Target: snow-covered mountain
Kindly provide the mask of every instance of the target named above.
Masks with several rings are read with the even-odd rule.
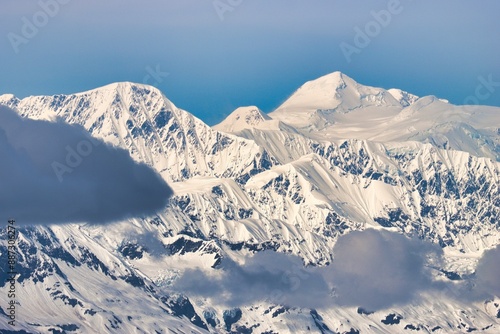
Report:
[[[301,129],[316,130],[321,130],[334,124],[338,115],[348,114],[361,108],[365,114],[380,112],[387,116],[397,113],[404,106],[401,104],[407,104],[411,99],[399,101],[401,94],[395,96],[390,92],[384,89],[360,85],[341,72],[334,72],[317,79],[307,82],[298,89],[280,106],[270,114],[271,118],[281,120]]]
[[[335,72],[304,84],[286,101],[269,115],[272,119],[284,121],[300,130],[307,137],[330,140],[339,139],[362,139],[381,142],[398,142],[411,141],[428,142],[439,148],[452,149],[469,152],[474,155],[487,157],[500,162],[500,153],[498,108],[483,106],[454,106],[442,99],[430,96],[420,98],[407,92],[396,89],[388,90],[360,85],[346,75],[339,72]]]
[[[355,306],[321,305],[313,309],[264,301],[227,306],[221,299],[204,297],[195,291],[175,291],[175,282],[189,270],[195,269],[214,277],[224,271],[224,261],[243,263],[249,255],[268,250],[299,256],[310,267],[326,267],[334,261],[333,249],[338,238],[354,231],[372,228],[395,231],[436,244],[444,251],[443,261],[434,267],[434,276],[443,281],[460,280],[473,274],[478,259],[484,251],[500,244],[500,108],[481,106],[455,106],[432,96],[419,98],[404,91],[363,86],[339,71],[304,84],[272,113],[266,115],[256,107],[239,107],[221,123],[211,128],[189,113],[178,108],[154,87],[130,83],[119,83],[72,95],[38,96],[19,99],[11,95],[0,95],[0,104],[9,106],[25,117],[49,120],[60,118],[67,122],[80,124],[93,136],[128,150],[133,159],[150,164],[175,190],[169,206],[152,217],[142,217],[106,226],[92,225],[34,226],[20,229],[19,244],[21,259],[19,328],[31,332],[87,332],[132,333],[137,332],[212,333],[393,333],[417,331],[443,333],[474,331],[495,333],[500,329],[500,303],[499,298],[467,301],[445,296],[437,300],[430,293],[422,295],[418,304],[407,304],[371,312]],[[6,317],[0,315],[0,328],[8,328]],[[6,272],[0,267],[0,274],[5,282]],[[4,255],[7,249],[2,244],[0,251]]]
[[[271,118],[265,114],[258,108],[254,106],[247,107],[241,107],[237,109],[233,112],[221,123],[215,126],[214,129],[223,132],[236,132],[248,128],[257,128],[268,122]]]

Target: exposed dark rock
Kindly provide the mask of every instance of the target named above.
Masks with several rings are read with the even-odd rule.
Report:
[[[329,328],[326,324],[323,323],[323,318],[318,314],[316,310],[311,310],[310,313],[315,323],[315,324],[322,334],[328,334],[331,332]]]
[[[161,297],[160,299],[164,304],[168,306],[174,316],[176,316],[180,318],[185,317],[192,323],[197,326],[206,330],[208,330],[206,325],[195,311],[193,306],[187,297],[180,295],[171,296]]]
[[[403,318],[401,315],[392,313],[392,314],[387,315],[385,319],[384,319],[380,321],[386,325],[390,325],[399,324],[400,322]]]
[[[230,310],[225,310],[223,313],[223,320],[227,331],[230,331],[233,324],[237,323],[241,318],[242,316],[242,312],[239,308],[235,308]]]

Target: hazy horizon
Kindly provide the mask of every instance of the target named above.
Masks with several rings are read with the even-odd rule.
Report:
[[[128,81],[154,85],[177,105],[213,126],[239,106],[256,105],[267,113],[277,107],[304,82],[338,70],[364,85],[386,88],[398,88],[420,96],[435,95],[456,104],[463,104],[467,97],[474,95],[480,79],[491,77],[494,83],[500,82],[498,31],[500,27],[497,15],[500,4],[496,2],[447,1],[436,3],[428,1],[395,0],[344,4],[337,1],[242,1],[152,1],[147,4],[131,1],[89,1],[84,3],[68,0],[55,0],[23,1],[2,3],[1,48],[2,79],[0,83],[0,94],[11,93],[19,97],[75,93],[99,87],[113,82]],[[500,94],[491,94],[486,98],[479,100],[480,104],[500,106]]]

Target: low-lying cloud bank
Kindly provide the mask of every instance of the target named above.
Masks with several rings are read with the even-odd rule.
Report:
[[[229,306],[239,306],[265,300],[277,304],[314,308],[326,304],[330,289],[319,268],[304,268],[301,259],[295,256],[269,251],[264,251],[247,258],[244,265],[240,265],[228,259],[223,260],[221,269],[210,274],[198,269],[188,269],[182,277],[175,282],[175,289],[191,294],[199,295],[214,299]]]
[[[403,235],[382,230],[368,229],[364,231],[356,231],[339,238],[333,250],[334,258],[331,265],[323,268],[313,267],[304,267],[301,259],[293,255],[268,251],[257,253],[247,258],[243,266],[228,259],[223,260],[221,269],[208,272],[197,269],[187,270],[174,284],[173,289],[192,295],[207,297],[229,306],[241,306],[265,301],[275,304],[293,307],[314,308],[333,306],[350,306],[361,307],[370,312],[398,305],[417,304],[422,293],[441,292],[452,298],[478,300],[479,296],[500,295],[499,274],[500,248],[487,252],[479,262],[474,280],[476,287],[462,295],[456,293],[461,284],[457,286],[453,282],[437,281],[433,278],[433,273],[440,265],[443,254],[441,248],[434,244],[420,240],[409,239]]]
[[[67,124],[62,121],[53,122],[33,120],[20,117],[16,112],[4,106],[0,106],[0,211],[5,218],[15,218],[19,224],[47,224],[77,222],[105,223],[136,216],[152,214],[166,206],[172,190],[156,172],[145,164],[135,162],[126,150],[114,147],[92,137],[80,126]]]
[[[333,251],[335,258],[330,266],[322,268],[304,268],[301,259],[292,255],[265,251],[248,258],[242,266],[226,259],[221,270],[209,274],[198,269],[188,270],[175,284],[174,289],[215,299],[232,306],[248,304],[265,300],[272,303],[296,307],[313,308],[332,305],[361,306],[367,309],[374,310],[411,301],[421,292],[433,287],[430,271],[426,265],[431,260],[437,261],[441,255],[439,247],[426,242],[411,240],[400,234],[370,229],[362,232],[353,232],[339,239]]]
[[[331,279],[335,286],[337,297],[337,302],[342,305],[359,306],[372,310],[388,307],[395,304],[404,304],[417,299],[419,293],[434,287],[428,263],[439,261],[443,251],[436,245],[418,240],[410,239],[400,234],[370,229],[364,231],[355,231],[338,239],[333,251],[335,258],[332,265]]]

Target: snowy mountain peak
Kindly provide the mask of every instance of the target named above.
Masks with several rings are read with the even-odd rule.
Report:
[[[163,94],[158,88],[149,85],[130,82],[116,82],[91,90],[73,94],[75,97],[102,101],[112,105],[115,104],[125,106],[132,104],[146,104],[159,106],[162,105],[168,109],[176,109],[175,105],[167,98]],[[151,108],[145,108],[146,110]]]
[[[224,132],[236,132],[240,131],[244,129],[253,128],[259,127],[263,123],[271,120],[271,118],[262,112],[258,107],[254,106],[247,106],[245,107],[240,107],[233,111],[225,120],[218,124],[214,126],[214,129]]]
[[[0,99],[0,103],[17,110],[21,116],[37,119],[52,120],[59,118],[67,122],[80,124],[94,136],[114,145],[128,150],[134,160],[144,162],[153,167],[168,181],[179,181],[195,176],[229,176],[251,168],[257,154],[261,154],[261,149],[253,143],[241,138],[229,137],[213,129],[188,112],[177,107],[155,87],[127,82],[120,82],[84,92],[70,95],[34,96],[20,100],[15,98],[4,101]],[[217,170],[223,152],[227,152],[229,161],[234,162],[224,166],[224,170]],[[244,157],[233,156],[232,152],[240,151],[236,146],[245,148]]]
[[[402,90],[393,88],[388,90],[389,93],[404,107],[406,107],[412,104],[417,100],[420,98],[417,96]]]
[[[346,75],[340,72],[334,72],[314,80],[306,82],[279,107],[269,115],[274,119],[278,119],[298,128],[313,130],[322,129],[334,123],[336,114],[346,114],[358,109],[377,107],[394,108],[401,110],[404,106],[390,93],[385,89],[361,85]]]
[[[14,96],[16,95],[10,94],[3,94],[1,95],[0,96],[0,101],[5,102],[3,101],[7,101],[9,100],[17,98]]]
[[[313,80],[306,82],[300,89],[304,90],[311,89],[315,90],[320,89],[337,90],[345,88],[348,84],[351,85],[357,83],[351,78],[339,71],[334,72],[330,73]]]
[[[374,106],[400,106],[394,96],[384,89],[362,85],[346,75],[340,72],[334,72],[303,84],[286,102],[275,111],[278,113],[283,110],[297,109],[301,108],[305,111],[314,109],[318,110],[329,110],[341,112],[348,112],[359,107]]]
[[[97,88],[82,92],[74,94],[75,95],[87,95],[96,92],[105,93],[103,92],[112,93],[116,93],[122,95],[128,95],[138,91],[143,90],[147,92],[152,92],[162,94],[160,90],[155,87],[150,85],[137,83],[125,81],[126,82],[117,82],[108,84]]]
[[[2,94],[4,95],[0,95],[0,104],[3,105],[9,106],[13,108],[19,103],[19,100],[15,95],[11,94]]]

